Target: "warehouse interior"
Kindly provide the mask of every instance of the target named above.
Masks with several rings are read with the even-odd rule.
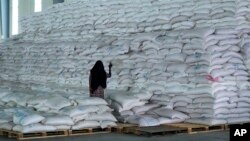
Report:
[[[245,126],[250,124],[250,75],[250,1],[246,0],[106,0],[0,0],[0,7],[0,129],[0,140],[6,141],[11,140],[29,139],[49,141],[54,140],[111,140],[200,140],[223,141],[229,140],[229,131],[235,126]]]

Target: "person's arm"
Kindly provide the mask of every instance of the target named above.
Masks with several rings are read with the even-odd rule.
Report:
[[[110,61],[109,68],[109,74],[108,72],[107,78],[109,78],[113,75],[111,73],[112,63]]]

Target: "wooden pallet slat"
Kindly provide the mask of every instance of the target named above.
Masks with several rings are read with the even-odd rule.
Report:
[[[44,138],[61,137],[68,136],[68,132],[67,130],[59,131],[53,131],[45,132],[29,133],[22,133],[14,131],[5,130],[1,129],[1,131],[3,136],[7,136],[9,138],[16,138],[18,140],[36,139]]]
[[[121,133],[127,133],[134,132],[132,130],[137,127],[139,126],[135,124],[120,123],[117,123],[117,126],[116,126],[112,128],[116,131],[114,132]]]
[[[191,134],[205,132],[221,131],[225,130],[225,125],[215,125],[211,126],[198,124],[184,123],[176,123],[174,124],[166,124],[169,126],[177,127],[186,128],[188,133]]]
[[[139,135],[153,136],[154,135],[161,135],[170,134],[183,133],[187,131],[185,128],[177,127],[167,126],[162,125],[158,126],[146,127],[141,127],[137,128],[134,130],[134,134]]]
[[[113,127],[109,127],[105,128],[101,129],[103,128],[88,128],[76,130],[68,130],[68,134],[69,136],[84,135],[94,134],[105,133],[109,133],[111,132],[111,128]]]

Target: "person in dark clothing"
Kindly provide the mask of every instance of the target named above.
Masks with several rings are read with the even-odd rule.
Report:
[[[109,66],[109,73],[106,73],[105,68],[104,70],[104,66],[102,62],[103,61],[98,60],[93,67],[90,72],[89,81],[89,85],[90,97],[97,97],[104,98],[104,90],[107,86],[107,78],[110,78],[111,76],[111,72],[112,64],[110,61]]]

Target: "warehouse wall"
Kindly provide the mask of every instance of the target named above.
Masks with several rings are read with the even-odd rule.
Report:
[[[53,5],[53,0],[42,0],[42,11],[45,10],[52,5]]]
[[[19,0],[18,3],[19,3],[18,12],[18,18],[19,20],[26,16],[30,16],[30,15],[34,14],[34,7],[35,1],[33,0]],[[42,11],[48,8],[53,5],[53,0],[42,0]],[[13,1],[11,0],[10,3],[10,17],[11,15],[10,21],[10,25],[12,25],[12,3]],[[22,29],[21,30],[20,21],[19,23],[19,33],[20,33]],[[12,33],[12,26],[10,26],[10,33]]]

